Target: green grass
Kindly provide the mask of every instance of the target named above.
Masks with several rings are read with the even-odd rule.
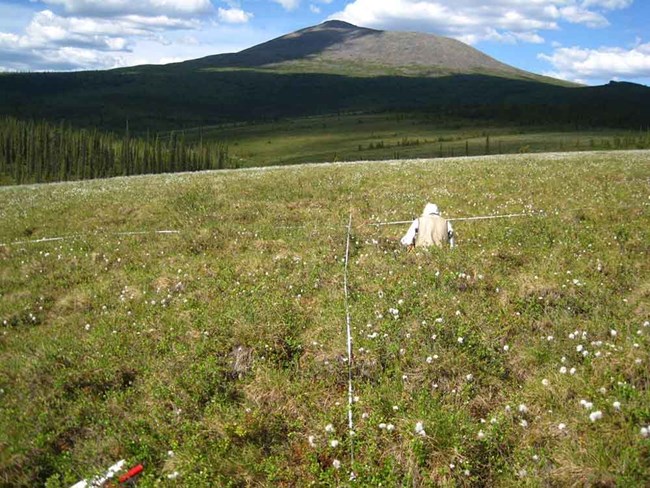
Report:
[[[122,459],[146,466],[139,486],[347,486],[350,468],[357,474],[356,486],[643,486],[650,483],[649,442],[639,431],[650,422],[648,295],[650,220],[648,210],[648,152],[529,155],[299,167],[139,177],[0,189],[0,242],[8,243],[0,252],[0,485],[65,487]],[[397,245],[403,227],[372,227],[369,222],[413,218],[427,201],[435,201],[446,215],[463,216],[545,209],[545,217],[456,223],[458,249],[407,253]],[[346,420],[347,376],[343,282],[345,227],[350,211],[353,216],[350,282],[354,344],[355,414],[354,466],[350,465]],[[13,241],[79,233],[78,237],[59,242],[12,246]],[[116,231],[177,229],[180,235],[115,236]],[[592,402],[603,418],[592,423],[580,399]],[[415,434],[416,423],[422,421],[426,436]],[[379,428],[379,423],[394,424],[392,433]],[[576,348],[580,344],[590,352],[585,358]]]
[[[289,119],[275,122],[195,129],[184,132],[189,141],[207,140],[226,141],[235,164],[246,167],[317,162],[422,158],[511,153],[532,152],[632,149],[650,147],[650,136],[645,132],[610,129],[590,130],[570,130],[557,128],[505,125],[501,126],[475,120],[457,119],[442,120],[434,114],[426,115],[414,113],[399,114],[348,114]]]

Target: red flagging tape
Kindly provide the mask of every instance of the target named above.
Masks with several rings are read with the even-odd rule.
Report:
[[[128,480],[136,476],[142,472],[143,470],[143,466],[144,465],[140,464],[132,468],[125,474],[119,477],[119,483],[123,483]]]

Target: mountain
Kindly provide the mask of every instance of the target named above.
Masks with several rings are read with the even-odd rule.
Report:
[[[384,31],[359,27],[346,22],[333,20],[280,37],[234,54],[216,55],[182,63],[185,67],[204,68],[247,68],[286,72],[304,72],[372,76],[398,75],[407,76],[439,76],[457,74],[485,74],[511,78],[550,82],[563,85],[573,84],[523,71],[503,63],[455,39],[425,33]]]
[[[523,71],[500,62],[458,41],[433,35],[372,30],[337,21],[331,21],[289,34],[237,53],[217,55],[185,62],[159,66],[149,65],[110,70],[67,73],[38,73],[0,74],[0,115],[68,122],[76,126],[123,131],[127,121],[131,132],[137,134],[202,126],[346,112],[412,111],[433,113],[442,118],[465,117],[487,119],[492,123],[555,126],[569,124],[582,127],[647,127],[650,123],[650,88],[639,85],[614,83],[600,87],[582,87]]]

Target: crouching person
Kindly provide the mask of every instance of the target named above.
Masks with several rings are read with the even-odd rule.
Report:
[[[454,234],[451,222],[441,217],[437,205],[428,202],[423,211],[422,216],[414,220],[407,232],[401,239],[401,244],[410,248],[414,247],[428,247],[434,245],[441,247],[449,244],[452,249],[454,246]]]

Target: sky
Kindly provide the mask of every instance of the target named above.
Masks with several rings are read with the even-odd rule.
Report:
[[[456,38],[506,63],[525,70],[591,85],[605,84],[612,80],[650,84],[650,1],[645,0],[232,0],[0,0],[0,71],[64,71],[90,69],[103,69],[149,63],[161,64],[228,52],[235,52],[293,31],[333,19],[343,20],[360,26],[380,29],[424,32]]]

